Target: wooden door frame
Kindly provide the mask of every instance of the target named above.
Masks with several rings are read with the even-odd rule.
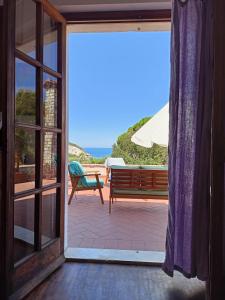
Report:
[[[10,249],[12,246],[12,242],[9,238],[12,234],[12,200],[13,182],[6,178],[12,178],[12,157],[8,154],[13,152],[14,147],[12,139],[12,117],[14,113],[12,102],[14,97],[12,86],[14,82],[13,78],[14,74],[14,37],[12,33],[14,32],[14,24],[12,21],[14,17],[13,1],[4,1],[3,14],[3,40],[5,44],[2,55],[2,71],[3,77],[2,88],[3,110],[2,145],[3,149],[2,158],[2,169],[5,170],[2,183],[2,207],[3,209],[1,222],[2,228],[1,238],[3,247],[2,251],[4,256],[3,261],[3,282],[4,284],[2,293],[3,299],[7,299],[10,288],[11,279],[10,278],[12,270],[12,265],[10,259]]]
[[[6,242],[5,233],[5,224],[6,220],[5,211],[5,206],[3,190],[4,190],[3,182],[3,152],[4,154],[3,135],[4,137],[3,129],[0,129],[0,173],[1,171],[0,178],[0,246],[1,244],[0,251],[0,283],[1,281],[0,288],[0,299],[5,299],[6,295],[4,286],[5,287],[7,282],[6,277],[5,251],[5,240]],[[3,117],[4,113],[3,109],[5,108],[3,89],[3,84],[5,67],[4,65],[5,61],[4,56],[4,49],[3,45],[5,40],[5,31],[3,18],[4,14],[4,7],[1,2],[0,9],[0,37],[2,42],[0,48],[0,61],[1,69],[2,73],[0,77],[0,99],[1,103],[0,106],[0,110]]]
[[[210,280],[208,286],[208,296],[210,300],[225,298],[225,287],[224,283],[225,279],[224,261],[225,255],[225,237],[224,233],[225,211],[225,189],[225,166],[224,162],[225,158],[225,124],[224,120],[225,110],[225,86],[224,82],[225,74],[225,12],[225,4],[224,0],[212,1],[213,12],[212,10],[214,26],[213,27],[213,37],[214,71],[212,81],[213,79],[213,101],[212,124],[212,145],[211,168],[211,187],[210,220],[210,255],[209,259],[210,275]]]
[[[140,10],[122,11],[90,12],[80,12],[64,13],[62,14],[66,20],[68,25],[73,24],[83,24],[87,23],[91,24],[100,23],[123,23],[130,22],[134,23],[141,22],[171,22],[171,12],[170,8],[165,10]]]

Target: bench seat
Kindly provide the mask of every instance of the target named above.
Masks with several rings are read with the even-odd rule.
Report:
[[[131,189],[113,189],[112,191],[112,195],[123,195],[123,194],[128,196],[129,195],[140,195],[159,196],[168,196],[168,191],[153,190],[149,190]]]

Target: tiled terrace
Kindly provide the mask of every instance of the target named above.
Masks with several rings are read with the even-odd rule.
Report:
[[[74,197],[71,204],[68,208],[68,247],[92,248],[109,249],[132,250],[164,251],[165,247],[166,228],[167,224],[168,200],[149,200],[127,199],[117,199],[113,205],[112,214],[108,214],[109,196],[109,185],[107,184],[103,190],[105,204],[101,205],[98,191],[85,191],[77,193],[77,199]],[[69,194],[71,190],[69,183]]]
[[[86,191],[77,193],[77,199],[74,197],[70,206],[68,206],[68,246],[72,248],[95,248],[128,250],[164,251],[165,247],[166,228],[167,224],[168,200],[151,200],[129,199],[117,199],[113,206],[111,216],[108,212],[109,202],[109,183],[103,188],[103,193],[105,204],[101,204],[98,191]],[[22,183],[16,184],[16,192],[28,189],[33,187],[33,182]],[[87,171],[99,170],[103,175],[102,179],[104,180],[105,172],[105,168],[97,166],[85,166]],[[51,220],[51,208],[48,214],[47,220]],[[69,179],[69,195],[71,191],[71,184]],[[24,205],[22,201],[17,200],[17,204]],[[51,180],[45,180],[45,183],[52,183]],[[48,193],[53,193],[50,191],[45,195],[47,200]],[[52,228],[49,223],[47,227]],[[17,225],[21,225],[19,222]]]

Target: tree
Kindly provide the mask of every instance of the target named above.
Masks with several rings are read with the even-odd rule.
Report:
[[[122,157],[127,164],[136,164],[155,165],[159,165],[167,163],[168,153],[167,148],[154,144],[152,148],[148,148],[142,147],[131,142],[131,138],[133,134],[141,128],[146,122],[150,120],[150,117],[145,117],[137,123],[128,129],[126,133],[124,133],[118,137],[117,142],[113,146],[112,157]]]
[[[30,163],[34,163],[35,157],[35,144],[34,146],[35,141],[34,134],[27,130],[21,129],[16,129],[15,138],[15,158],[16,168],[19,172],[19,165],[26,162]],[[36,99],[34,91],[20,89],[16,95],[16,120],[25,123],[30,123],[35,119]]]
[[[17,121],[25,123],[33,123],[35,122],[36,114],[36,96],[34,92],[30,90],[27,90],[21,89],[17,91],[16,98],[16,117]]]

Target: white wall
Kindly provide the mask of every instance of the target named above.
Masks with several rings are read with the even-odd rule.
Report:
[[[170,31],[171,29],[171,23],[169,22],[145,22],[137,23],[133,22],[131,23],[127,22],[125,23],[113,23],[109,24],[105,23],[101,24],[102,23],[94,24],[76,24],[68,25],[67,28],[68,33],[78,33],[103,32],[121,32],[136,31],[140,32],[159,31]]]
[[[69,107],[68,99],[69,83],[68,85],[69,79],[69,74],[68,70],[69,70],[68,66],[69,62],[69,53],[68,40],[69,36],[67,33],[66,48],[66,100],[67,98],[66,104],[67,102],[66,111],[66,120],[65,124],[66,128],[66,137],[65,135],[66,143],[66,154],[65,152],[66,157],[65,162],[66,162],[65,171],[65,180],[66,178],[65,185],[65,219],[64,238],[64,248],[66,249],[68,246],[68,201],[68,179],[67,181],[68,175],[68,150],[67,152],[69,141],[69,120],[68,105]]]
[[[138,10],[159,9],[171,9],[171,0],[143,0],[139,1],[133,0],[110,0],[106,1],[102,0],[51,0],[51,3],[57,7],[61,12],[65,12],[88,11],[98,11],[133,10]]]

